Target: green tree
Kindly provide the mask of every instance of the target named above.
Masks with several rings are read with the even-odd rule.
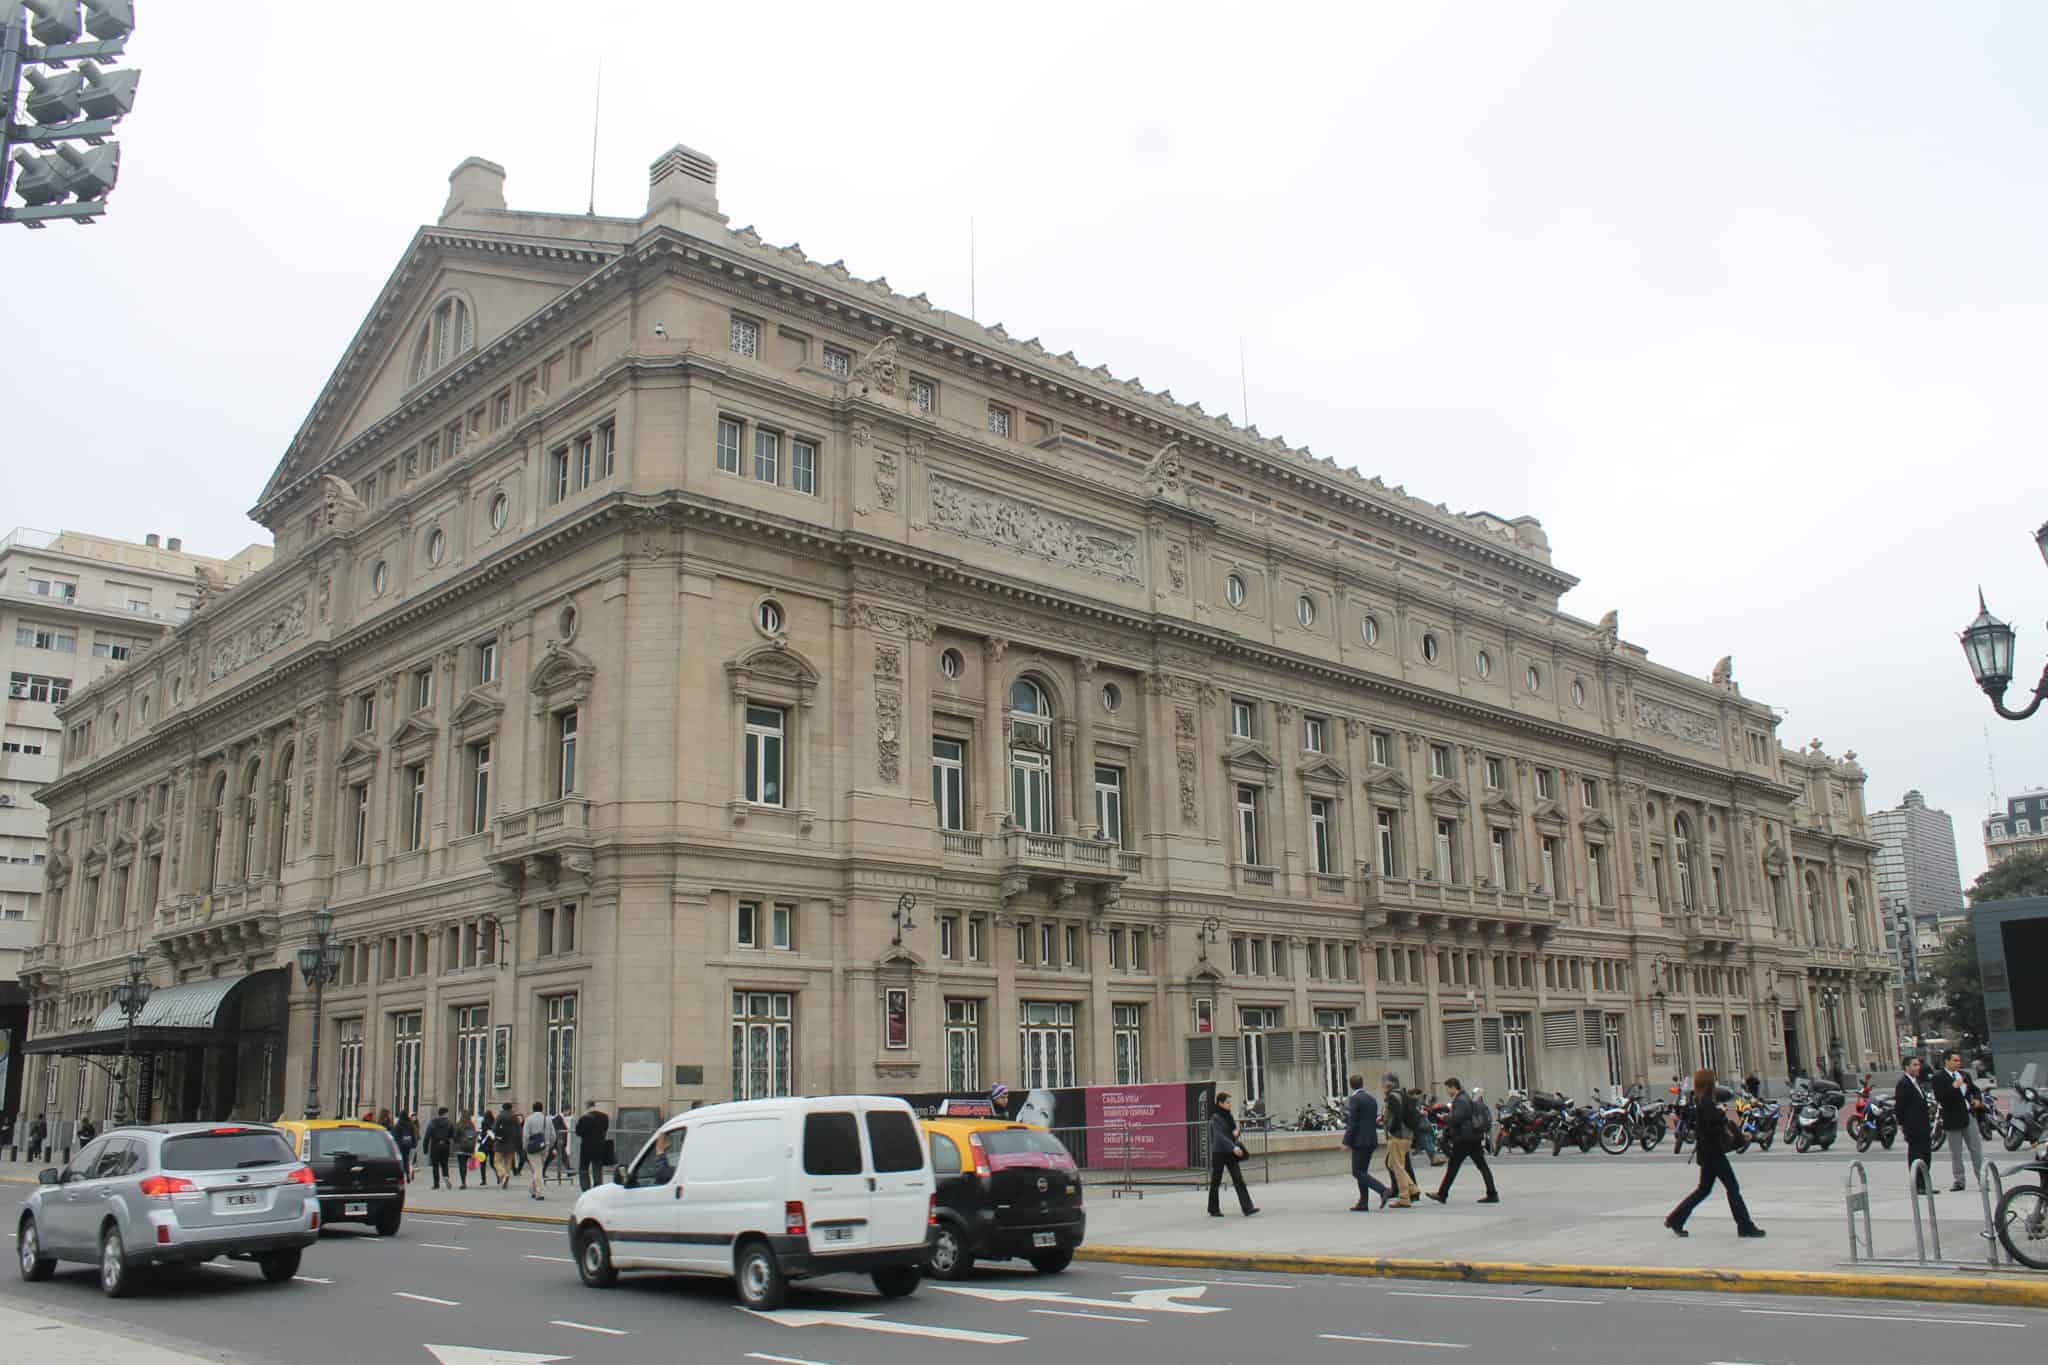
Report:
[[[2048,895],[2048,851],[2032,851],[2016,854],[1987,869],[1968,890],[1967,895],[1972,906],[1989,901]]]
[[[1967,1058],[1989,1047],[1982,983],[1972,926],[1966,922],[1948,931],[1936,952],[1920,955],[1917,994],[1920,1005],[1923,1034],[1944,1037]]]

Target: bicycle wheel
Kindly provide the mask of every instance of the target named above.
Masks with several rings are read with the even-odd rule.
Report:
[[[2048,1192],[2037,1185],[2017,1187],[2007,1192],[2001,1200],[1994,1216],[2000,1242],[2015,1261],[2037,1270],[2048,1270]]]

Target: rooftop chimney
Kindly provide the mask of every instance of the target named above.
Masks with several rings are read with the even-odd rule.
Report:
[[[504,192],[505,171],[502,166],[480,157],[468,157],[450,173],[450,193],[439,220],[444,225],[461,212],[505,211],[507,207]]]
[[[150,548],[158,548],[160,544],[160,538],[158,533],[147,533],[145,537],[145,545]]]
[[[650,187],[647,218],[665,217],[673,221],[677,215],[666,211],[679,209],[710,217],[721,223],[725,221],[719,213],[716,192],[717,170],[716,161],[679,143],[655,160],[650,167]]]
[[[169,539],[166,549],[172,552],[179,552],[182,548],[182,539],[175,537]]]

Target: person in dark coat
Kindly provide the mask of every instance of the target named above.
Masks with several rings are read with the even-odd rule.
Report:
[[[1913,1162],[1923,1163],[1923,1169],[1915,1178],[1915,1193],[1931,1193],[1931,1179],[1924,1168],[1931,1165],[1932,1139],[1932,1108],[1922,1080],[1923,1060],[1917,1055],[1909,1058],[1895,1089],[1895,1115],[1906,1143],[1909,1171],[1914,1170]]]
[[[1981,1094],[1974,1080],[1964,1068],[1961,1052],[1952,1051],[1946,1056],[1943,1068],[1933,1073],[1932,1080],[1951,1159],[1953,1177],[1952,1192],[1965,1189],[1965,1147],[1970,1165],[1981,1186],[1984,1157],[1980,1136],[1975,1124],[1975,1114],[1983,1108]]]
[[[449,1166],[454,1138],[454,1128],[448,1116],[448,1109],[442,1106],[427,1124],[424,1136],[434,1188],[439,1189],[445,1184],[451,1184]]]
[[[1211,1216],[1222,1217],[1219,1198],[1221,1181],[1226,1169],[1233,1183],[1244,1216],[1252,1216],[1260,1210],[1253,1204],[1241,1172],[1239,1162],[1247,1153],[1238,1140],[1238,1124],[1231,1110],[1231,1097],[1226,1093],[1218,1093],[1210,1126],[1211,1170],[1208,1211]]]
[[[1728,1156],[1731,1140],[1728,1120],[1718,1101],[1715,1073],[1710,1068],[1696,1071],[1686,1115],[1700,1172],[1697,1188],[1673,1209],[1664,1223],[1678,1237],[1690,1236],[1684,1225],[1696,1207],[1709,1196],[1717,1179],[1722,1184],[1740,1237],[1762,1237],[1766,1234],[1751,1218]]]
[[[477,1127],[472,1117],[465,1111],[459,1117],[452,1130],[452,1150],[458,1182],[457,1188],[466,1190],[468,1174],[475,1160],[479,1142]],[[483,1188],[486,1182],[480,1171],[479,1176],[479,1189]]]
[[[1446,1204],[1449,1192],[1462,1165],[1469,1160],[1477,1167],[1485,1183],[1486,1193],[1479,1203],[1500,1203],[1499,1196],[1484,1154],[1485,1135],[1477,1120],[1473,1100],[1465,1092],[1460,1081],[1456,1077],[1446,1079],[1445,1086],[1452,1096],[1451,1109],[1446,1128],[1446,1140],[1452,1152],[1438,1191],[1428,1192],[1427,1197],[1440,1204]]]
[[[1358,1187],[1358,1198],[1351,1211],[1372,1212],[1370,1194],[1377,1193],[1383,1208],[1392,1192],[1372,1176],[1372,1163],[1378,1144],[1378,1101],[1365,1088],[1362,1074],[1349,1077],[1351,1092],[1346,1107],[1346,1124],[1342,1141],[1351,1154],[1351,1168]]]
[[[589,1101],[587,1111],[577,1119],[574,1128],[578,1159],[578,1181],[580,1189],[587,1190],[604,1181],[603,1169],[610,1119],[594,1099]]]
[[[49,1126],[45,1115],[40,1112],[29,1126],[28,1135],[29,1154],[28,1159],[31,1164],[42,1157],[49,1139]]]

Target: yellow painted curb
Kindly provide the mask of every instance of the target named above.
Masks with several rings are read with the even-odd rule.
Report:
[[[569,1215],[550,1216],[527,1213],[496,1213],[473,1209],[424,1206],[407,1203],[406,1213],[433,1216],[457,1217],[504,1222],[532,1224],[565,1229]]]
[[[1233,1253],[1156,1248],[1085,1245],[1076,1251],[1076,1259],[1117,1263],[1258,1272],[1422,1279],[1480,1283],[1515,1283],[1596,1288],[1741,1293],[1873,1299],[1909,1299],[2048,1309],[2048,1276],[2035,1280],[1843,1271],[1825,1272],[1405,1259],[1281,1253]]]

